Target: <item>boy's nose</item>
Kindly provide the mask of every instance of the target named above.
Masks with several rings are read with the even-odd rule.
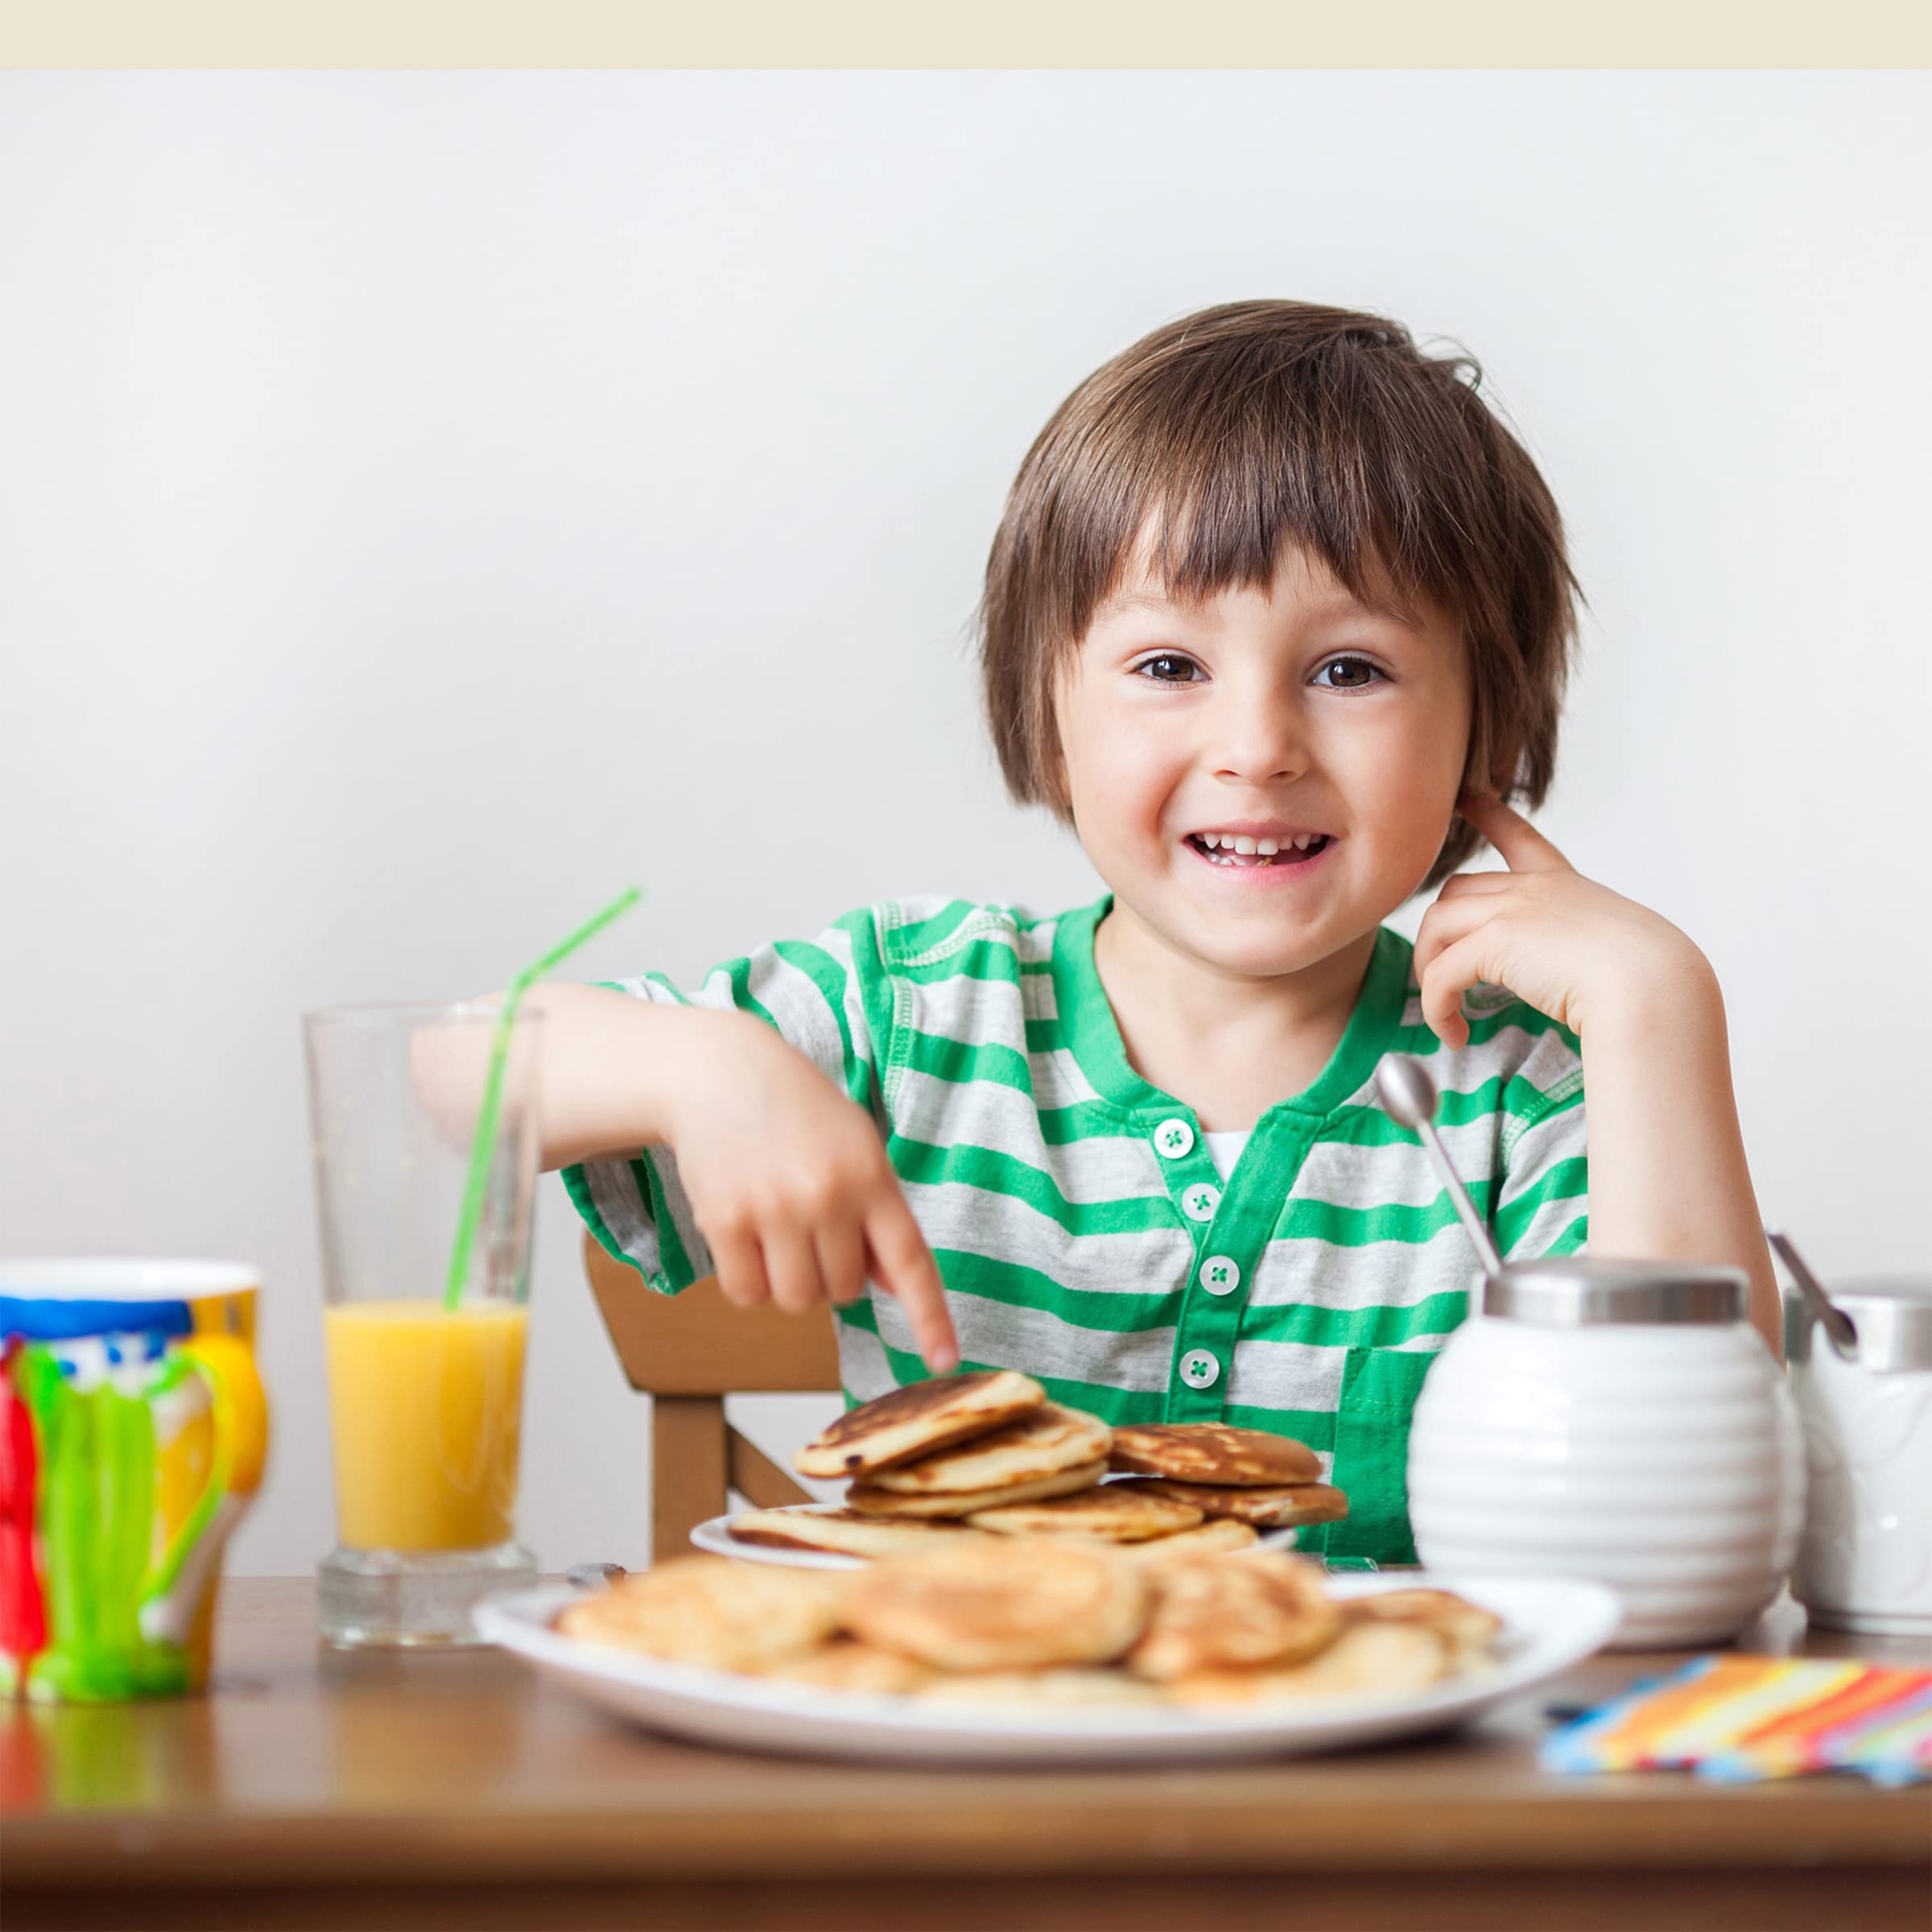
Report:
[[[1292,780],[1304,774],[1310,760],[1293,706],[1274,699],[1252,700],[1228,707],[1212,753],[1216,777],[1233,782],[1255,784]]]

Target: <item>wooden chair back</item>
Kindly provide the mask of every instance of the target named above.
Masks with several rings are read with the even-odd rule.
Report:
[[[836,1392],[840,1387],[836,1338],[828,1311],[822,1307],[802,1317],[786,1315],[770,1303],[745,1311],[724,1300],[713,1277],[700,1280],[674,1298],[654,1292],[631,1265],[613,1259],[592,1237],[585,1237],[588,1278],[630,1385],[651,1397],[653,1449],[650,1547],[653,1562],[688,1550],[690,1530],[728,1508],[727,1489],[734,1489],[761,1509],[811,1500],[807,1491],[724,1420],[724,1396],[739,1393]]]

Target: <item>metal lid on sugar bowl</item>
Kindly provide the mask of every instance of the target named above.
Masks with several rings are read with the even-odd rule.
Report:
[[[1725,1324],[1744,1321],[1748,1309],[1748,1280],[1740,1269],[1702,1264],[1558,1257],[1536,1261],[1508,1264],[1484,1285],[1482,1312],[1546,1327],[1571,1328],[1602,1325]]]
[[[1852,1320],[1856,1331],[1855,1348],[1841,1356],[1870,1373],[1889,1373],[1932,1369],[1932,1275],[1849,1278],[1829,1283],[1830,1299]],[[1815,1323],[1801,1299],[1793,1297],[1786,1310],[1786,1353],[1794,1361],[1806,1360],[1819,1345],[1812,1335]]]

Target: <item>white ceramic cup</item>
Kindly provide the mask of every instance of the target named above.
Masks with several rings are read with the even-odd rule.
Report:
[[[1932,1634],[1932,1275],[1843,1280],[1827,1287],[1859,1331],[1850,1359],[1834,1348],[1800,1296],[1787,1299],[1785,1315],[1790,1378],[1804,1429],[1810,1502],[1791,1587],[1815,1623],[1873,1634]]]

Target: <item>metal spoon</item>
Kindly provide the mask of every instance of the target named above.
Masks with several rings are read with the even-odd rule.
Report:
[[[1856,1356],[1858,1340],[1856,1327],[1851,1318],[1834,1303],[1790,1240],[1781,1231],[1766,1228],[1764,1231],[1767,1241],[1783,1262],[1817,1320],[1839,1353],[1848,1359]]]
[[[569,1566],[565,1571],[566,1581],[576,1588],[586,1590],[593,1589],[624,1576],[628,1573],[623,1566],[610,1563],[586,1563]]]
[[[1419,1133],[1468,1235],[1476,1250],[1487,1277],[1492,1280],[1501,1272],[1502,1259],[1447,1156],[1433,1124],[1438,1102],[1436,1088],[1426,1068],[1412,1056],[1385,1055],[1378,1067],[1375,1081],[1378,1093],[1390,1117]]]

